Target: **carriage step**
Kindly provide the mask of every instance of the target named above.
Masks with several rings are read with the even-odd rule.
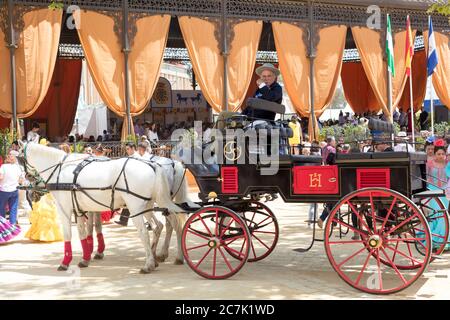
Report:
[[[441,256],[432,255],[431,258],[437,260],[447,260],[445,257]]]

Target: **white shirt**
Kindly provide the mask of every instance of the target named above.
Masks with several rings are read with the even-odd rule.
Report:
[[[151,130],[149,130],[148,133],[148,140],[152,142],[155,142],[159,140],[158,137],[157,132],[155,132]]]
[[[29,131],[27,134],[27,141],[33,143],[39,143],[39,138],[40,138],[39,134],[33,131]]]
[[[394,146],[394,151],[397,152],[415,152],[415,151],[412,145],[403,143],[400,143]]]
[[[211,128],[207,128],[204,133],[203,136],[203,142],[206,143],[210,142],[211,140],[211,136],[212,132]]]
[[[22,176],[23,178],[23,173],[19,165],[17,164],[12,164],[6,163],[8,164],[3,164],[0,168],[0,173],[3,177],[3,178],[0,182],[0,191],[7,192],[11,192],[16,191],[18,186],[19,186],[19,180]]]

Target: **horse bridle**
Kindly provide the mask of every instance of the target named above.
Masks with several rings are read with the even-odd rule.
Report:
[[[28,176],[28,169],[32,169],[36,172],[38,176],[37,183],[43,182],[45,186],[46,185],[47,185],[50,180],[58,169],[61,171],[61,168],[68,156],[68,154],[66,154],[60,162],[45,169],[39,172],[35,167],[28,163],[26,153],[28,145],[27,143],[24,148],[23,157],[23,164],[26,176],[27,174]],[[48,179],[45,181],[42,179],[41,174],[50,170],[53,169]],[[59,174],[57,179],[59,180]]]

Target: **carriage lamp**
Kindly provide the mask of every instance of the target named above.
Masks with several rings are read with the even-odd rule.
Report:
[[[217,193],[213,191],[211,192],[209,192],[208,197],[209,199],[213,199],[217,198]]]

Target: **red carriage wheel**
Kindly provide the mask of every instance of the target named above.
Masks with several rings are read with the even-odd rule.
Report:
[[[443,253],[448,243],[449,237],[450,225],[448,213],[442,201],[439,197],[429,197],[420,199],[416,204],[422,211],[427,219],[429,225],[431,233],[433,245],[432,250],[432,260],[434,259],[433,256],[437,256]],[[416,230],[416,234],[421,234],[423,230]],[[419,244],[415,244],[417,245],[419,250],[423,247]]]
[[[406,288],[416,281],[424,271],[431,259],[431,236],[426,217],[414,203],[398,192],[382,188],[366,188],[351,193],[342,199],[333,209],[327,221],[325,229],[325,248],[329,261],[335,270],[343,280],[355,288],[365,292],[376,294],[387,294],[397,292]],[[332,235],[332,229],[340,227],[349,228],[357,237],[337,237]],[[420,243],[421,250],[417,250],[414,243]],[[347,221],[349,215],[352,219],[350,225]],[[418,229],[422,230],[421,234],[415,233]]]
[[[279,235],[279,226],[276,217],[269,207],[257,201],[249,201],[244,203],[242,208],[237,212],[246,224],[251,235],[251,241],[249,257],[247,261],[250,262],[254,262],[262,260],[271,254],[277,243]],[[242,258],[232,251],[228,253],[236,259]],[[220,226],[226,226],[227,222],[225,217]],[[229,228],[233,229],[237,226],[233,226]]]
[[[183,229],[182,246],[184,257],[191,269],[198,274],[209,279],[225,279],[230,277],[237,273],[243,266],[249,257],[250,245],[250,234],[245,223],[238,214],[231,210],[224,207],[216,206],[202,208],[194,213],[187,221]],[[239,259],[233,257],[238,255]],[[227,223],[222,225],[223,221]],[[233,256],[229,254],[232,252]]]

